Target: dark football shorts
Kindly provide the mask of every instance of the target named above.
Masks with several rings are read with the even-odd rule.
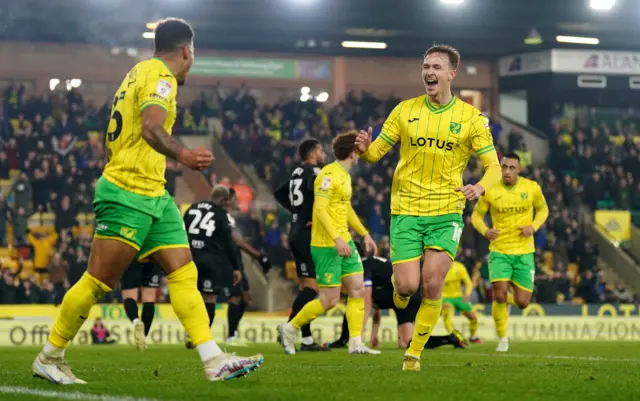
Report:
[[[148,288],[158,288],[160,285],[160,280],[163,273],[159,266],[153,263],[145,263],[133,262],[124,273],[121,279],[121,288],[125,290],[145,287]]]

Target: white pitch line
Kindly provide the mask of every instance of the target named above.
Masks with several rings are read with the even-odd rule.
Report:
[[[159,401],[161,400],[146,398],[139,398],[127,396],[101,395],[77,392],[67,392],[35,389],[26,387],[8,386],[0,386],[0,394],[15,394],[36,396],[48,398],[56,398],[70,400],[93,401]]]
[[[593,357],[587,356],[573,356],[551,355],[531,355],[523,354],[501,353],[485,353],[462,352],[451,355],[462,356],[467,355],[471,356],[488,357],[500,357],[523,358],[555,359],[566,360],[579,360],[590,361],[613,362],[623,362],[640,363],[640,359],[626,358],[609,358],[594,356]]]

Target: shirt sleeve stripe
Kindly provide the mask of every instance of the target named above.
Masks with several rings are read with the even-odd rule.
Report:
[[[316,196],[317,196],[329,199],[331,198],[330,196],[323,193],[316,192],[315,195]]]
[[[394,142],[383,133],[382,132],[379,136],[380,138],[388,144],[393,146],[394,144]]]
[[[493,145],[488,145],[490,146],[484,147],[476,151],[477,155],[481,155],[489,152],[495,149]]]
[[[152,101],[147,101],[141,104],[140,109],[141,112],[146,108],[153,105],[154,106],[158,106],[165,110],[166,111],[168,111],[168,109],[166,105],[161,102],[150,100]]]

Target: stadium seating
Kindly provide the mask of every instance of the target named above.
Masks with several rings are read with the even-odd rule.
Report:
[[[536,245],[539,249],[538,277],[552,277],[552,282],[568,280],[571,287],[557,293],[562,302],[577,302],[575,294],[586,270],[598,270],[600,265],[584,261],[597,258],[597,250],[580,246],[584,241],[577,205],[585,203],[598,208],[624,207],[628,204],[638,207],[635,215],[640,219],[640,186],[627,184],[630,189],[621,189],[619,184],[625,177],[625,171],[614,168],[612,161],[625,162],[617,159],[602,164],[599,171],[606,176],[607,187],[597,199],[590,199],[591,170],[586,169],[585,154],[600,148],[614,156],[623,144],[640,142],[626,131],[611,136],[605,146],[600,146],[598,129],[608,132],[610,126],[620,126],[621,118],[629,124],[636,121],[628,116],[619,117],[610,110],[602,111],[605,120],[587,119],[583,109],[564,107],[565,112],[552,122],[555,129],[549,164],[545,166],[527,166],[525,174],[541,182],[551,211],[547,225],[536,236]],[[272,188],[284,181],[299,162],[296,149],[300,140],[309,136],[317,137],[329,153],[332,138],[340,131],[372,125],[375,137],[379,134],[385,117],[400,99],[378,99],[365,93],[361,96],[349,95],[346,101],[331,109],[313,100],[261,105],[248,95],[235,102],[215,102],[231,109],[208,111],[200,103],[195,113],[188,107],[180,107],[176,129],[205,131],[212,126],[227,153],[237,163],[254,172]],[[98,109],[85,107],[80,93],[74,93],[73,99],[76,105],[66,104],[69,109],[79,110],[85,122],[64,127],[60,116],[42,116],[38,123],[29,102],[16,105],[6,113],[9,117],[4,129],[4,144],[10,170],[8,179],[0,179],[0,189],[14,212],[20,203],[31,211],[25,227],[33,235],[53,235],[61,223],[55,213],[60,196],[42,195],[46,199],[36,208],[36,173],[44,159],[53,165],[61,163],[66,175],[71,175],[73,188],[67,188],[61,193],[74,194],[84,183],[87,196],[91,197],[91,184],[96,179],[104,156],[101,133],[108,122],[108,104]],[[272,260],[282,260],[283,277],[296,279],[292,257],[280,239],[282,233],[288,232],[288,213],[274,205],[257,208],[253,202],[255,195],[243,181],[233,182],[210,171],[205,174],[209,183],[234,186],[243,199],[238,223],[252,244],[272,255]],[[380,255],[388,257],[389,203],[389,190],[398,153],[393,148],[382,162],[374,165],[362,163],[354,170],[354,208],[381,245]],[[48,276],[34,269],[34,244],[16,237],[13,220],[9,220],[5,232],[5,247],[0,249],[1,267],[26,279],[34,275],[40,282]],[[465,265],[474,274],[478,289],[476,293],[479,301],[490,301],[484,296],[488,278],[483,272],[488,243],[468,223],[463,234],[461,247],[470,249],[470,257],[465,259]],[[58,252],[66,241],[66,249],[85,245],[93,233],[94,215],[78,199],[74,199],[75,220],[66,239],[59,239],[49,252]],[[28,156],[31,150],[23,147],[25,142],[51,140],[69,133],[74,147],[67,152],[45,150],[36,146],[36,155]],[[27,172],[34,197],[25,204],[23,193],[16,193],[13,187],[21,172]],[[476,182],[482,174],[482,166],[473,157],[464,175],[465,182]],[[512,132],[507,150],[520,151],[524,161],[530,159],[519,135]],[[250,107],[256,119],[236,119]],[[82,175],[77,167],[80,163],[98,173]],[[597,290],[602,296],[607,286],[599,281]],[[207,115],[223,116],[214,122],[207,122]],[[62,257],[71,262],[72,254],[67,252]],[[468,205],[464,216],[470,215],[472,205]],[[19,87],[10,87],[7,91],[20,91]],[[14,138],[17,146],[8,145]],[[52,193],[59,188],[49,187]]]

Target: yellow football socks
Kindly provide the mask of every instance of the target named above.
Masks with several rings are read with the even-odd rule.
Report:
[[[410,301],[411,296],[407,297],[399,295],[397,291],[396,292],[394,276],[392,273],[391,281],[394,289],[393,298],[394,305],[399,309],[406,309]]]
[[[347,301],[346,308],[346,316],[348,325],[349,333],[350,338],[356,337],[360,337],[362,333],[364,314],[365,305],[364,298],[355,298],[349,297]]]
[[[507,293],[507,304],[511,305],[516,306],[516,305],[513,293]]]
[[[325,310],[319,298],[312,301],[307,303],[290,322],[293,327],[299,329],[303,326],[312,321],[325,312]]]
[[[416,358],[420,358],[422,352],[427,341],[431,335],[441,313],[442,303],[441,299],[433,300],[423,299],[420,307],[417,313],[415,321],[415,327],[410,346],[406,353],[407,354]]]
[[[167,276],[169,293],[173,309],[195,346],[199,345],[213,339],[209,325],[209,321],[207,312],[203,298],[197,289],[197,279],[198,275],[196,265],[192,261]]]
[[[453,318],[454,312],[453,308],[449,306],[442,309],[442,311],[443,323],[445,328],[448,333],[452,333],[454,329],[453,322]]]
[[[507,328],[508,312],[506,303],[499,303],[493,300],[492,307],[492,314],[495,324],[496,328],[496,332],[499,338],[505,338],[507,334]]]
[[[75,336],[89,316],[92,306],[98,302],[105,294],[111,291],[109,287],[88,273],[85,272],[80,279],[65,295],[48,341],[55,347],[59,349],[64,349]]]
[[[474,338],[476,335],[478,329],[479,323],[479,321],[477,320],[470,320],[469,322],[469,326],[470,338]]]

